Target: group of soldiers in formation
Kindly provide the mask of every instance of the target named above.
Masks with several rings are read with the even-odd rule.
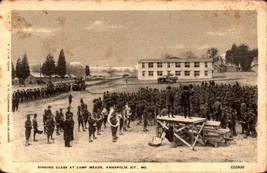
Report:
[[[54,84],[53,86],[49,86],[41,88],[27,89],[18,90],[12,93],[12,110],[13,112],[18,111],[19,105],[19,103],[27,102],[40,99],[51,97],[65,93],[69,92],[71,89],[71,85],[68,83],[62,83],[58,84]]]
[[[148,131],[148,124],[154,125],[156,120],[156,116],[164,116],[175,117],[175,115],[184,115],[185,118],[200,117],[206,118],[209,120],[220,121],[220,126],[224,128],[228,127],[233,136],[237,135],[235,128],[238,121],[241,124],[242,132],[246,137],[250,135],[256,138],[257,108],[257,86],[242,86],[237,83],[233,85],[229,84],[219,84],[203,82],[201,85],[183,85],[173,88],[169,86],[164,90],[148,88],[141,88],[136,92],[127,93],[125,92],[115,92],[111,93],[108,91],[104,92],[103,99],[100,97],[93,100],[92,114],[88,109],[86,105],[81,98],[77,111],[78,131],[88,129],[89,135],[89,142],[93,142],[94,139],[97,139],[96,135],[101,135],[102,127],[106,128],[108,122],[111,128],[112,140],[114,142],[118,141],[117,131],[121,136],[123,131],[127,131],[127,128],[130,128],[130,122],[137,119],[137,124],[143,124],[143,132]],[[47,135],[47,143],[50,143],[50,140],[54,140],[53,133],[56,127],[56,134],[64,133],[65,146],[70,148],[70,141],[74,140],[73,132],[75,123],[71,109],[72,96],[70,93],[68,111],[64,115],[61,109],[56,112],[56,117],[53,116],[50,105],[45,111],[43,117],[44,131]],[[26,133],[26,145],[28,144],[32,125],[34,129],[33,141],[36,141],[35,134],[43,132],[38,130],[38,125],[36,119],[37,115],[35,113],[32,124],[28,115],[25,123]]]
[[[147,127],[148,123],[155,124],[156,115],[174,117],[174,115],[184,115],[185,118],[198,117],[206,118],[209,120],[220,121],[220,126],[223,128],[229,127],[232,136],[236,136],[236,125],[238,121],[241,124],[242,130],[241,134],[245,134],[245,138],[250,135],[255,138],[257,134],[256,130],[257,116],[257,86],[242,86],[237,82],[234,84],[218,84],[213,81],[209,82],[203,82],[199,85],[181,85],[175,88],[167,87],[166,90],[162,90],[149,88],[142,88],[137,92],[127,93],[125,92],[115,93],[104,92],[103,98],[103,102],[108,108],[115,105],[116,109],[115,111],[123,114],[126,102],[131,112],[129,119],[129,124],[131,120],[138,119],[138,123],[139,125],[142,121],[144,125],[144,131],[148,131]]]

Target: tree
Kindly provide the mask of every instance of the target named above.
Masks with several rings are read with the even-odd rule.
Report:
[[[21,76],[22,73],[22,62],[20,58],[17,60],[16,67],[16,76],[19,80],[19,86],[21,83],[22,74]]]
[[[12,61],[12,79],[16,78],[14,77],[16,76],[14,66]]]
[[[85,70],[85,72],[86,76],[90,76],[90,69],[88,65],[86,65]]]
[[[63,48],[60,52],[59,56],[58,63],[56,70],[56,73],[62,78],[64,78],[66,74],[66,62],[64,53]]]
[[[23,80],[24,86],[25,84],[25,79],[29,77],[30,73],[30,68],[28,63],[27,56],[28,55],[24,54],[22,60],[22,72],[21,77]]]
[[[237,46],[234,44],[233,43],[231,50],[228,50],[226,53],[226,62],[229,64],[233,64],[237,66],[241,65],[242,71],[250,71],[251,69],[251,64],[254,58],[258,56],[258,49],[249,50],[249,48],[247,45],[243,44]]]
[[[54,73],[55,75],[56,70],[55,63],[53,55],[49,54],[48,55],[46,61],[44,62],[41,68],[42,74],[46,76],[49,76],[50,77],[50,81],[51,81],[51,77]]]
[[[212,58],[212,59],[216,58],[218,53],[218,49],[216,48],[210,48],[207,50],[207,54],[208,58]]]

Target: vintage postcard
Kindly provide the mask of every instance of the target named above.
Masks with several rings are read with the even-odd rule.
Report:
[[[76,1],[10,1],[0,2],[0,38],[1,42],[0,53],[0,76],[1,96],[0,107],[0,170],[4,172],[262,172],[266,170],[266,6],[265,1]]]

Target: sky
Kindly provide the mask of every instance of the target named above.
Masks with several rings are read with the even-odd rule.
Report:
[[[61,48],[65,53],[66,61],[71,62],[80,62],[83,64],[91,66],[101,66],[134,67],[139,59],[161,58],[163,54],[170,54],[178,57],[186,51],[192,51],[199,57],[212,47],[216,47],[221,55],[231,48],[233,43],[240,44],[246,44],[252,49],[257,47],[257,16],[256,11],[194,11],[82,11],[13,11],[12,16],[12,61],[15,62],[26,53],[30,64],[38,64],[45,61],[48,53],[51,53],[57,62]]]

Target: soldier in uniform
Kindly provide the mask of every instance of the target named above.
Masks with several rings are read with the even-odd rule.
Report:
[[[26,144],[25,143],[26,146],[30,145],[29,141],[31,133],[32,125],[30,119],[30,115],[27,115],[27,120],[25,122],[25,130]]]
[[[32,121],[34,132],[33,137],[33,141],[35,142],[39,140],[36,140],[36,133],[41,134],[44,132],[39,130],[38,129],[37,115],[35,112],[34,117],[34,119]]]
[[[247,125],[247,129],[245,138],[251,134],[253,138],[254,137],[258,136],[257,135],[256,128],[256,119],[254,111],[250,109],[248,112],[248,118],[246,123]]]
[[[96,114],[95,112],[95,117],[97,125],[97,135],[101,135],[100,131],[101,133],[102,129],[101,131],[102,122],[102,118],[103,120],[102,116],[101,111],[98,107]]]
[[[82,126],[83,131],[85,131],[83,123],[83,114],[81,108],[81,106],[78,106],[77,117],[78,115],[78,132],[80,132],[80,128],[81,124]]]
[[[73,96],[70,94],[72,93],[70,93],[68,101],[69,103],[69,107],[71,107],[72,100]]]
[[[217,99],[217,100],[214,104],[214,115],[213,120],[218,121],[220,121],[222,115],[222,111],[223,107],[222,106],[221,100],[218,96]]]
[[[71,135],[72,131],[72,127],[71,118],[70,116],[66,116],[66,119],[63,124],[64,132],[65,147],[71,147],[70,144],[71,139],[72,139]]]
[[[61,108],[60,109],[59,115],[60,117],[60,131],[63,132],[64,116],[64,115]]]
[[[167,89],[166,94],[166,104],[168,111],[168,117],[172,116],[174,118],[173,112],[174,114],[173,109],[174,99],[174,95],[171,89],[172,89],[171,86],[169,86],[165,89]]]
[[[96,125],[96,120],[91,116],[93,115],[89,114],[88,119],[88,126],[89,138],[89,142],[93,142],[92,137],[93,135],[93,139],[98,139],[95,137]]]
[[[62,122],[61,117],[59,111],[56,111],[55,122],[56,120],[56,135],[60,135],[59,131],[61,127],[61,123],[62,125],[61,120]]]
[[[69,120],[71,123],[71,129],[73,130],[70,131],[70,135],[71,141],[74,140],[74,132],[73,134],[74,126],[75,123],[73,119],[73,114],[70,110],[71,108],[69,105],[68,108],[66,109],[68,109],[66,113],[65,112],[66,119],[69,118]]]
[[[182,99],[181,101],[183,106],[184,112],[184,116],[186,119],[187,115],[187,111],[188,113],[188,117],[191,118],[190,111],[191,107],[190,109],[190,95],[193,95],[193,91],[190,90],[189,92],[189,88],[188,86],[184,86],[184,90],[182,94]]]
[[[53,140],[55,139],[52,137],[54,129],[54,126],[53,115],[49,116],[48,116],[46,123],[47,129],[47,144],[51,144],[50,139]]]

